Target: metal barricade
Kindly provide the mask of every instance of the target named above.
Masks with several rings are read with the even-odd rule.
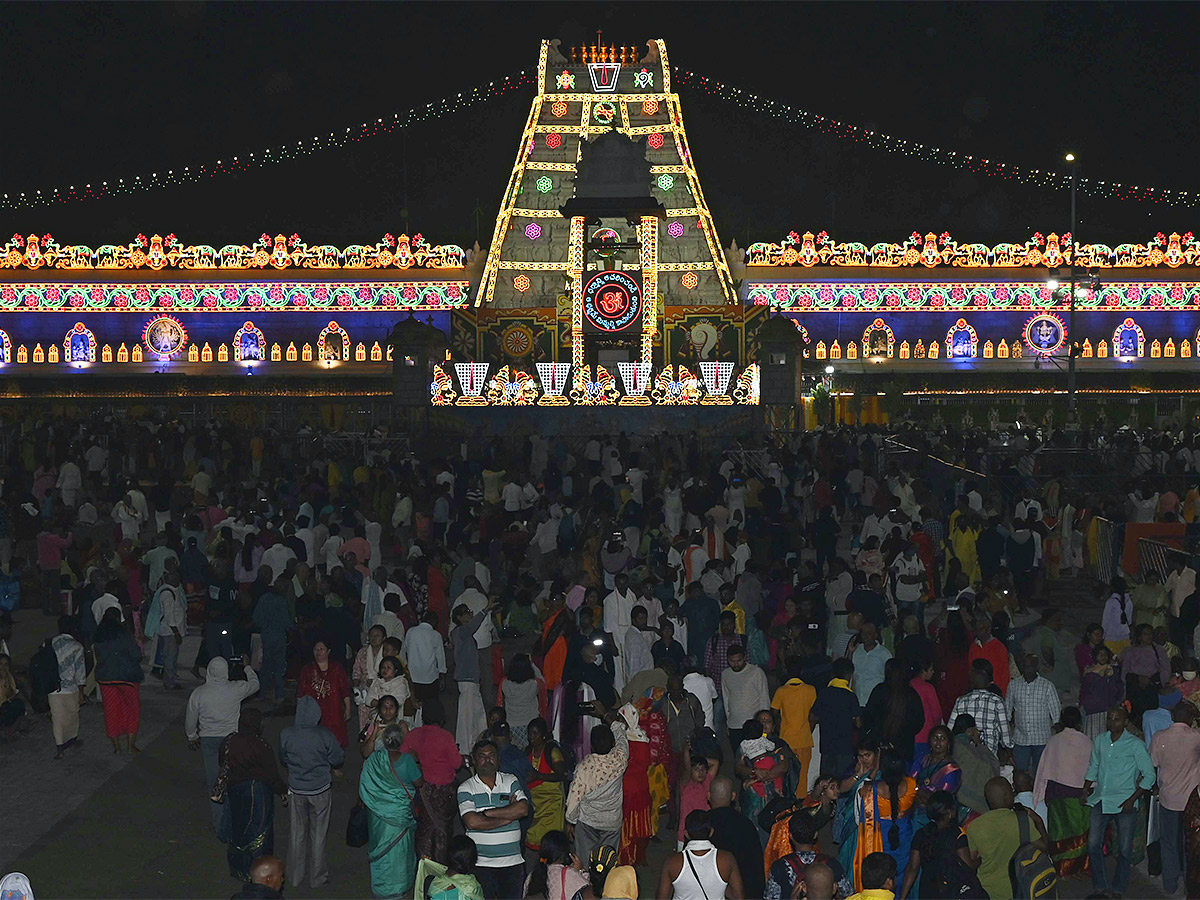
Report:
[[[1114,578],[1118,569],[1119,552],[1118,545],[1120,530],[1117,524],[1105,518],[1097,516],[1092,521],[1097,530],[1094,548],[1089,540],[1084,542],[1087,553],[1086,566],[1090,576],[1106,584]]]
[[[1165,579],[1168,573],[1173,570],[1177,561],[1182,561],[1186,564],[1190,562],[1193,555],[1189,552],[1162,542],[1146,538],[1140,538],[1138,544],[1139,577],[1144,578],[1148,572],[1153,571],[1158,574],[1160,581]]]

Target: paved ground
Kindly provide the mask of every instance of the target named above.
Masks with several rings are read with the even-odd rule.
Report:
[[[102,709],[91,703],[80,712],[85,746],[56,763],[48,716],[33,716],[31,732],[14,743],[0,746],[5,815],[0,822],[0,873],[15,870],[27,873],[38,896],[60,898],[128,897],[196,898],[229,896],[238,886],[229,876],[223,847],[212,834],[199,754],[189,750],[183,732],[183,711],[189,691],[167,692],[152,678],[143,686],[143,752],[136,756],[114,756],[103,732]],[[365,850],[345,847],[345,823],[355,797],[360,761],[354,753],[343,779],[336,782],[329,845],[331,883],[317,890],[306,886],[286,889],[288,898],[346,898],[371,896]],[[1095,615],[1088,584],[1069,583],[1047,593],[1049,601],[1067,610],[1071,629],[1077,632]],[[51,626],[37,611],[18,612],[14,655],[24,660]],[[642,898],[653,898],[663,862],[673,849],[673,839],[666,834],[650,845],[649,864],[639,872]],[[1144,866],[1135,871],[1128,897],[1162,897],[1160,881],[1146,878]],[[288,810],[276,804],[275,853],[285,857],[288,838]],[[1061,886],[1061,897],[1085,897],[1091,890],[1090,882],[1068,881]],[[277,747],[279,730],[292,721],[290,715],[267,718],[267,738]],[[196,637],[185,643],[184,658],[190,664]],[[447,697],[452,716],[455,697]],[[184,685],[194,686],[189,674]]]

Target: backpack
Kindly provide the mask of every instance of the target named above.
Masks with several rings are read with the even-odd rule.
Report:
[[[34,693],[45,696],[60,690],[61,686],[58,660],[50,640],[45,640],[30,660],[29,673],[32,686]]]
[[[1057,898],[1057,873],[1048,854],[1031,844],[1029,812],[1021,808],[1014,809],[1018,823],[1020,845],[1010,861],[1009,870],[1013,893],[1013,897],[1019,900],[1032,900],[1032,898]]]

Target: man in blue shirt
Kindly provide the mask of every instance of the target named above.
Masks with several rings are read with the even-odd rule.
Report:
[[[1144,743],[1126,730],[1128,714],[1122,706],[1114,706],[1109,710],[1107,718],[1109,731],[1095,738],[1083,789],[1084,802],[1092,804],[1091,823],[1088,842],[1094,888],[1098,891],[1113,891],[1124,895],[1128,886],[1134,831],[1136,826],[1138,803],[1153,788],[1156,778],[1155,770]],[[1118,841],[1118,859],[1114,878],[1110,886],[1105,867],[1103,843],[1110,821],[1115,821]]]

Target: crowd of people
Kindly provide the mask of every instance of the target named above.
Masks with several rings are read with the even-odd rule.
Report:
[[[1132,867],[1150,855],[1165,894],[1200,895],[1199,694],[1195,635],[1200,609],[1194,571],[1183,554],[1170,572],[1133,572],[1094,591],[1094,622],[1072,639],[1063,610],[1048,604],[1063,583],[1082,584],[1100,513],[1132,521],[1192,521],[1200,496],[1172,448],[1152,489],[1117,478],[1102,497],[1064,477],[1038,477],[1038,437],[1024,433],[1001,472],[989,478],[889,450],[878,428],[835,428],[744,446],[686,435],[469,440],[428,450],[360,452],[303,428],[285,435],[98,414],[88,421],[34,421],[10,436],[0,515],[0,606],[40,608],[58,629],[17,667],[7,651],[13,620],[6,612],[0,637],[0,728],[15,741],[40,711],[49,711],[57,759],[80,745],[79,704],[95,698],[115,753],[138,753],[142,691],[183,689],[180,653],[189,634],[200,637],[183,724],[199,760],[213,825],[243,897],[281,897],[285,883],[329,884],[328,830],[348,817],[347,842],[364,848],[374,896],[449,898],[867,898],[1044,896],[1058,878],[1089,877],[1096,890],[1127,891]],[[358,771],[358,805],[335,811],[332,784]],[[287,863],[274,855],[275,797],[289,812]],[[290,712],[295,720],[274,743],[264,735],[264,715]],[[647,868],[653,842],[674,842],[656,877]],[[925,435],[929,453],[968,438]]]

